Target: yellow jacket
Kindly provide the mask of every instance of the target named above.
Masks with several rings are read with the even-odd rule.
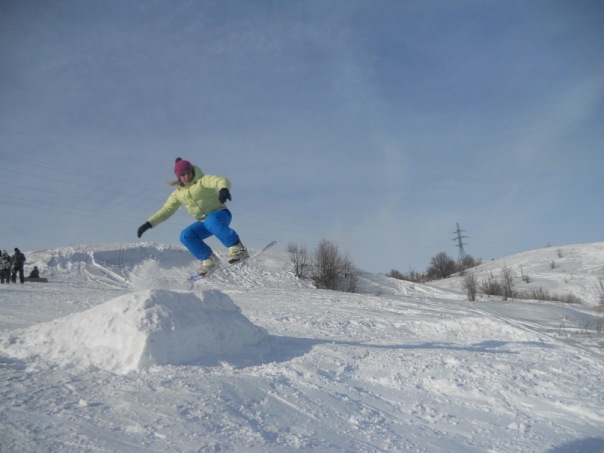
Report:
[[[192,216],[199,221],[203,221],[208,214],[217,210],[226,209],[226,206],[218,200],[218,191],[223,188],[231,189],[231,185],[228,179],[220,176],[204,175],[198,166],[194,166],[195,176],[193,181],[185,186],[181,185],[175,189],[164,204],[163,207],[151,216],[148,221],[153,227],[166,220],[170,217],[183,205]]]

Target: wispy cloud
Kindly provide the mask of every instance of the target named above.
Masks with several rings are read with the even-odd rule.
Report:
[[[227,175],[233,183],[233,212],[250,246],[269,238],[315,245],[325,236],[342,242],[360,266],[373,270],[423,268],[430,256],[444,249],[455,254],[451,234],[458,220],[472,238],[467,250],[481,257],[540,246],[546,241],[567,243],[600,240],[601,213],[594,209],[601,191],[602,141],[603,44],[599,6],[589,2],[550,2],[547,6],[523,2],[371,2],[108,2],[93,1],[80,4],[7,2],[0,18],[0,49],[4,60],[0,70],[0,178],[13,193],[0,202],[9,220],[0,227],[5,240],[36,248],[74,242],[134,240],[135,227],[164,202],[175,156],[189,157],[209,173]],[[149,240],[177,242],[178,231],[192,220],[181,214],[152,233]],[[555,226],[573,199],[572,214],[584,202],[586,214],[573,225]]]

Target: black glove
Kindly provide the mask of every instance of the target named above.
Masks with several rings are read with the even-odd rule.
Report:
[[[222,203],[224,204],[226,201],[227,200],[231,200],[231,195],[228,188],[223,188],[219,190],[218,196],[218,200]]]
[[[140,238],[143,234],[146,231],[151,228],[152,228],[152,226],[148,221],[146,222],[138,228],[137,233],[138,238]]]

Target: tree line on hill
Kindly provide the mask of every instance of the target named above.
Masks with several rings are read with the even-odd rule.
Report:
[[[327,240],[323,239],[313,251],[309,252],[306,247],[290,242],[287,248],[295,276],[299,278],[312,280],[317,288],[356,293],[358,282],[358,271],[347,254],[340,251],[337,245]],[[444,279],[455,273],[461,272],[481,264],[481,260],[475,260],[471,255],[467,255],[457,263],[444,252],[440,252],[432,258],[429,266],[423,274],[413,271],[406,275],[396,270],[390,271],[387,276],[398,279],[421,283],[433,280]]]
[[[455,261],[445,252],[440,252],[432,257],[430,263],[424,272],[417,272],[413,270],[406,274],[394,269],[389,272],[387,276],[398,279],[419,283],[424,283],[430,281],[444,279],[449,277],[454,274],[459,273],[463,274],[466,270],[482,264],[482,260],[476,260],[470,255],[465,255],[463,259],[459,261]]]

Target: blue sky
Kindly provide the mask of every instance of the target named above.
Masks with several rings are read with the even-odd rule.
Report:
[[[433,256],[442,250],[457,258],[454,236],[457,221],[463,230],[466,253],[486,260],[540,247],[602,241],[604,176],[604,3],[597,1],[444,1],[161,1],[5,1],[0,4],[0,185],[0,249],[38,250],[79,244],[137,242],[136,230],[169,196],[174,158],[181,156],[200,166],[205,173],[227,176],[232,183],[234,226],[247,246],[259,247],[276,238],[284,249],[289,241],[313,250],[323,238],[332,241],[362,269],[376,272],[424,270]],[[183,211],[145,234],[143,240],[177,244],[179,232],[193,220]]]

